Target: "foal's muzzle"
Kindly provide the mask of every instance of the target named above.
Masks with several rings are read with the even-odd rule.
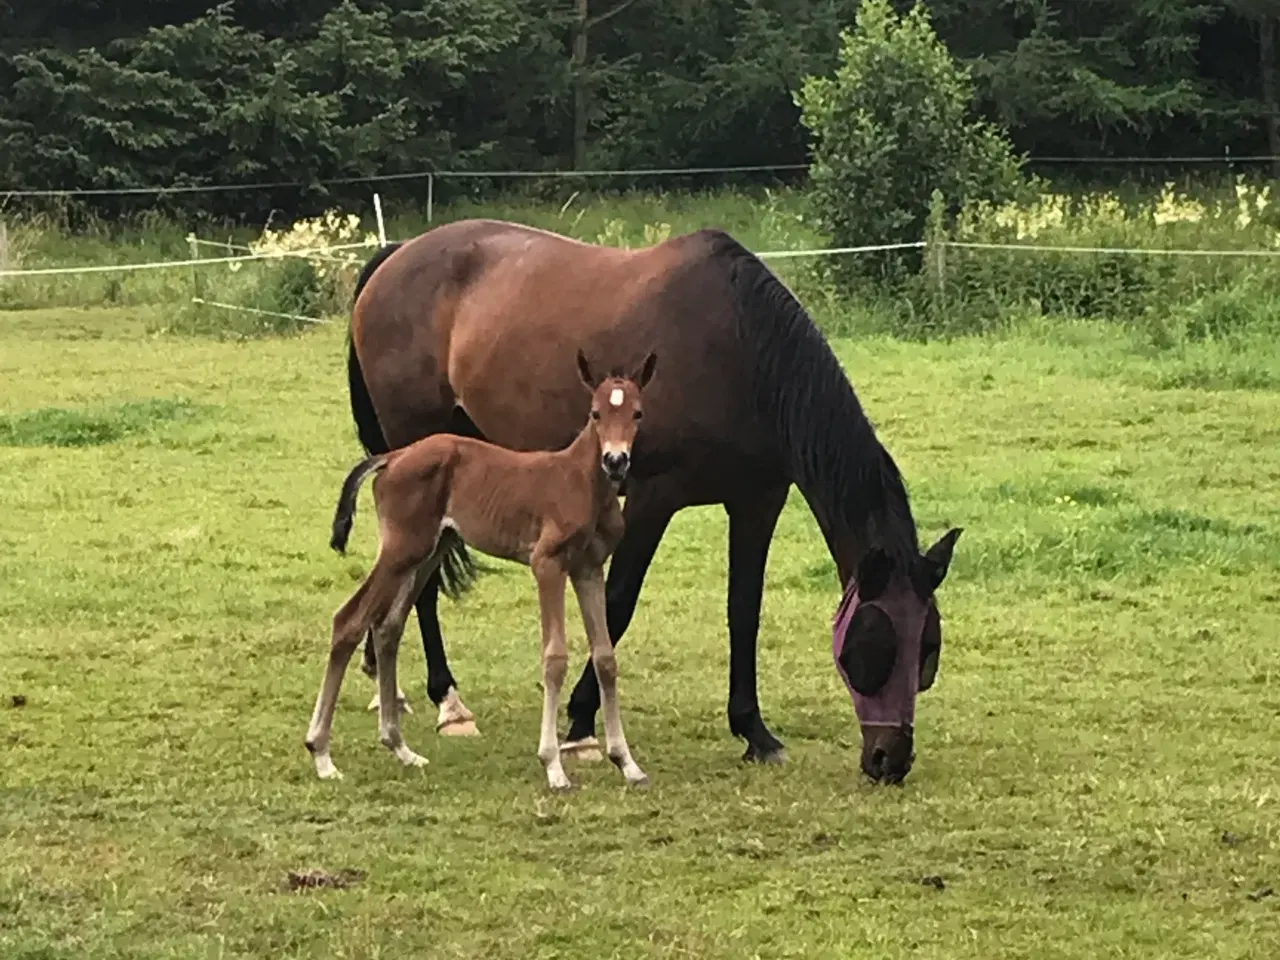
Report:
[[[629,469],[630,461],[629,453],[625,451],[617,452],[610,451],[603,454],[602,459],[602,466],[609,479],[614,482],[622,482],[626,477]]]
[[[864,774],[874,781],[892,784],[901,784],[911,769],[914,758],[913,745],[913,729],[910,725],[894,726],[875,726],[865,725],[863,729],[863,744],[861,767]]]

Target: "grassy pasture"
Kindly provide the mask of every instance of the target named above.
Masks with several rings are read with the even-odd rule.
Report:
[[[434,736],[414,622],[402,651],[402,678],[416,705],[405,734],[432,765],[405,772],[377,742],[368,680],[351,671],[335,727],[334,755],[347,780],[318,783],[301,742],[323,666],[330,615],[367,568],[375,546],[366,491],[348,559],[326,549],[337,484],[359,454],[346,409],[340,324],[287,339],[235,342],[148,336],[162,307],[0,313],[0,623],[0,954],[3,958],[384,957],[1276,957],[1280,927],[1280,798],[1280,395],[1271,376],[1239,379],[1231,370],[1280,371],[1280,348],[1262,343],[1246,356],[1201,346],[1154,354],[1116,328],[1076,325],[929,346],[876,338],[834,343],[870,413],[906,473],[924,536],[966,526],[942,599],[946,643],[938,683],[919,707],[916,769],[901,790],[860,782],[853,711],[830,663],[828,623],[838,598],[833,568],[798,494],[785,512],[770,560],[759,663],[765,717],[790,748],[786,768],[744,768],[726,726],[725,518],[714,508],[680,514],[659,553],[620,658],[628,734],[654,788],[630,795],[608,764],[570,768],[582,790],[566,799],[548,795],[535,753],[539,706],[535,596],[526,571],[504,565],[443,618],[451,656],[484,736],[467,742]],[[349,889],[287,892],[287,870],[364,871]],[[586,653],[578,625],[573,670]]]

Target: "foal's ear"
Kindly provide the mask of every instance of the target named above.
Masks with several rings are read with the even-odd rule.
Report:
[[[632,381],[642,390],[648,383],[653,375],[656,363],[656,353],[650,352],[646,357],[638,372],[631,377]]]
[[[876,599],[887,589],[894,567],[894,560],[883,548],[876,547],[867,552],[859,564],[856,574],[857,587],[859,599],[864,602]]]
[[[583,352],[580,348],[577,354],[577,364],[580,377],[582,381],[590,391],[594,392],[598,384],[590,369],[588,362]]]

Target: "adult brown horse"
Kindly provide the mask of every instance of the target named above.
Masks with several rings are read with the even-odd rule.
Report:
[[[870,603],[845,636],[839,661],[862,721],[862,769],[875,780],[901,781],[911,767],[916,692],[933,684],[942,636],[934,592],[945,576],[959,529],[950,531],[922,556],[903,478],[866,417],[836,357],[801,305],[763,263],[725,232],[706,229],[634,251],[593,245],[525,226],[492,220],[465,220],[445,225],[375,253],[359,276],[351,325],[348,367],[351,407],[361,442],[372,455],[441,431],[474,436],[517,450],[560,449],[574,440],[589,406],[573,362],[579,348],[603,368],[629,369],[652,350],[662,358],[663,371],[646,392],[646,420],[632,455],[625,491],[625,534],[610,563],[607,584],[607,627],[615,645],[628,627],[651,559],[674,513],[691,505],[723,504],[729,517],[729,728],[748,743],[744,760],[782,761],[783,746],[764,724],[757,699],[757,640],[767,551],[792,482],[809,502],[849,597],[864,577],[875,579],[879,620]],[[426,659],[428,696],[440,709],[440,731],[472,719],[457,694],[437,616],[438,591],[452,586],[435,575],[416,602]],[[569,699],[566,751],[593,745],[600,690],[589,660]],[[372,672],[373,649],[365,644],[365,671]]]

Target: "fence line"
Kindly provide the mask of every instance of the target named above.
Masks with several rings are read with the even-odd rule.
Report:
[[[343,258],[327,256],[324,253],[369,247],[374,245],[364,242],[355,242],[347,244],[336,244],[324,248],[322,253],[301,254],[288,251],[260,255],[265,258],[280,256],[304,256],[308,259],[319,260],[325,262],[343,264],[351,262]],[[199,247],[210,247],[251,252],[255,252],[251,246],[228,241],[207,240],[189,235],[187,239],[193,250]],[[196,256],[192,259],[201,259]]]
[[[944,240],[938,243],[942,246],[967,249],[990,250],[1080,253],[1096,254],[1149,255],[1165,255],[1203,257],[1229,257],[1233,256],[1256,257],[1280,257],[1280,250],[1241,249],[1237,250],[1214,250],[1179,248],[1093,247],[1089,246],[1047,245],[1009,243],[993,243]]]
[[[782,259],[824,255],[839,255],[907,249],[918,249],[927,245],[925,241],[904,242],[845,247],[757,252],[755,256],[764,259]]]
[[[44,267],[40,268],[0,270],[0,278],[36,276],[73,275],[139,271],[238,263],[289,258],[323,258],[325,254],[334,250],[351,249],[371,246],[366,243],[354,243],[299,250],[203,258],[198,257],[176,260],[134,263]]]
[[[568,179],[577,178],[669,176],[728,173],[792,171],[809,170],[808,163],[568,170],[563,169],[541,170],[524,169],[490,170],[428,170],[331,178],[312,181],[264,181],[235,184],[174,184],[133,187],[29,189],[23,188],[0,188],[0,197],[29,198],[112,196],[178,195],[385,183],[426,180],[431,190],[435,179]],[[1120,164],[1215,164],[1280,162],[1280,156],[1265,154],[1233,154],[1228,151],[1216,155],[1085,157],[1057,156],[1029,156],[1026,162],[1039,163],[1097,165]]]
[[[91,274],[184,268],[292,258],[324,258],[325,254],[333,250],[369,247],[368,243],[354,243],[303,250],[124,264],[45,267],[41,268],[0,270],[0,278],[35,276]],[[943,240],[933,245],[965,249],[1028,252],[1208,257],[1280,257],[1280,250],[1241,249],[1235,250],[1209,249],[1071,246]],[[926,240],[871,245],[755,252],[760,259],[788,259],[856,254],[907,249],[920,249],[930,245]],[[214,241],[194,240],[197,244],[238,247],[237,245]]]
[[[572,170],[508,170],[486,171],[454,170],[431,170],[326,179],[308,182],[298,181],[253,182],[241,184],[171,185],[107,188],[0,189],[0,197],[32,198],[185,194],[243,191],[427,180],[429,185],[436,179],[506,179],[663,176],[720,173],[808,170],[808,164],[768,164],[760,165]]]
[[[371,246],[365,242],[304,250],[203,258],[196,257],[179,260],[107,265],[64,266],[0,271],[0,277],[11,277],[91,274],[228,264],[288,258],[310,258],[327,259],[323,255],[330,251]],[[761,259],[780,259],[853,254],[925,247],[924,241],[859,246],[770,251],[755,253]],[[249,249],[237,244],[192,238],[191,242],[198,245],[228,247],[235,249]]]
[[[329,320],[309,317],[302,315],[271,311],[239,305],[207,300],[197,296],[190,299],[192,303],[219,308],[235,312],[241,312],[264,316],[294,320],[319,325],[329,324]]]
[[[1043,156],[1026,158],[1028,163],[1095,164],[1099,165],[1116,164],[1141,164],[1156,165],[1164,163],[1176,164],[1185,163],[1229,164],[1251,162],[1273,162],[1280,161],[1280,156],[1264,154],[1246,154],[1236,155],[1227,151],[1222,154],[1144,157],[1139,156],[1098,157]]]

